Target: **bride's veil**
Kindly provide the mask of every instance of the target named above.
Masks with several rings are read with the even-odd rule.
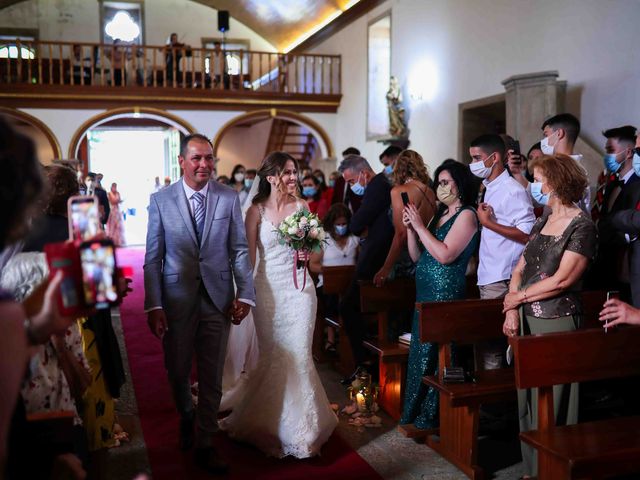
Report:
[[[241,208],[243,219],[246,217],[247,210],[251,207],[253,199],[257,194],[259,189],[260,177],[256,175],[255,179]]]

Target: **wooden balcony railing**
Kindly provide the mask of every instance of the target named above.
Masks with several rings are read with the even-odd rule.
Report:
[[[124,89],[131,87],[201,90],[206,91],[218,90],[226,93],[271,92],[282,94],[325,95],[339,95],[341,91],[341,57],[333,55],[288,54],[242,50],[231,50],[141,45],[113,45],[86,43],[8,40],[0,40],[0,83],[5,89],[7,85],[73,86],[83,89],[101,88]]]

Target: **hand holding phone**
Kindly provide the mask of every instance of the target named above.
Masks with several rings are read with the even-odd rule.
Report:
[[[607,291],[606,297],[606,301],[608,301],[611,299],[619,299],[620,295],[620,291]],[[608,321],[605,321],[605,325],[604,328],[606,334],[608,330]]]

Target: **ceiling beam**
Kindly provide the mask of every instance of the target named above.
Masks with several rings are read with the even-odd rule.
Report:
[[[360,1],[340,15],[331,22],[287,53],[298,54],[303,53],[323,42],[365,14],[387,1],[388,0],[360,0]]]

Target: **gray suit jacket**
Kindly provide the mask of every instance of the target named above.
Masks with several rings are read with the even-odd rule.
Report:
[[[215,305],[221,312],[225,312],[234,298],[234,278],[238,292],[236,297],[256,301],[245,231],[237,192],[214,181],[209,182],[202,243],[198,245],[195,226],[181,180],[151,195],[144,267],[145,299],[145,310],[161,306],[165,311],[168,319],[184,316],[197,299],[201,282]]]

